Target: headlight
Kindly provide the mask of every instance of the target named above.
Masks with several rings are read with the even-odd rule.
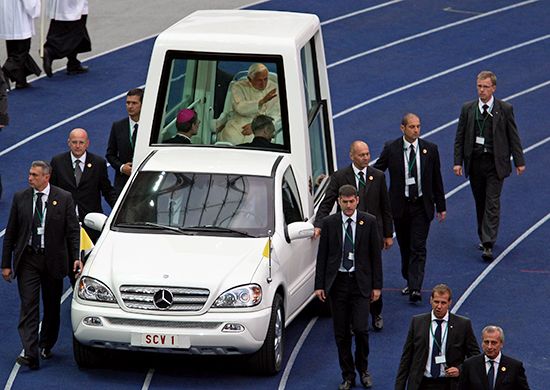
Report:
[[[262,291],[260,286],[255,284],[236,287],[225,292],[220,295],[213,304],[212,307],[219,308],[253,307],[259,304],[262,298]]]
[[[106,285],[99,281],[91,277],[83,276],[80,280],[78,288],[78,297],[85,300],[104,302],[116,303],[116,299],[111,291]]]

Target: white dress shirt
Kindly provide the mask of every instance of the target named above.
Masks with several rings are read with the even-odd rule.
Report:
[[[432,310],[431,317],[430,328],[428,329],[429,345],[429,350],[428,357],[425,368],[424,376],[431,377],[431,360],[435,333],[437,326],[436,317]],[[443,322],[441,324],[441,339],[440,352],[443,357],[446,352],[446,346],[448,330],[449,312],[447,312],[445,316],[442,318]],[[440,365],[441,368],[440,377],[445,377],[445,363]]]
[[[350,217],[352,220],[351,224],[352,232],[352,236],[354,244],[355,246],[356,227],[357,215],[357,211],[355,211],[353,215],[349,217],[342,212],[341,211],[342,221],[342,236],[343,240],[347,239],[346,238],[346,234],[347,222]],[[355,270],[355,259],[353,265],[349,270],[345,269],[343,265],[343,258],[339,269],[340,272],[354,272]],[[343,243],[344,241],[342,241],[342,249],[343,247]]]
[[[41,191],[37,191],[36,189],[33,189],[33,219],[34,215],[36,206],[36,201],[37,193],[40,192],[43,194],[41,198],[42,204],[42,213],[41,226],[44,230],[45,224],[48,200],[50,191],[50,184],[48,183],[45,189]],[[41,236],[41,248],[44,248],[44,233]],[[28,246],[32,245],[32,233],[28,241]]]
[[[404,154],[405,179],[409,178],[409,167],[408,167],[410,151],[410,146],[413,145],[415,150],[416,164],[417,176],[416,181],[418,192],[418,197],[422,196],[421,175],[420,154],[418,138],[411,145],[403,136],[404,146],[403,150]],[[405,184],[405,196],[409,198],[409,186]]]

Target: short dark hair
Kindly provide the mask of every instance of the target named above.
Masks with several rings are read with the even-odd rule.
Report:
[[[140,88],[133,88],[135,89],[130,89],[127,94],[127,96],[138,96],[141,103],[143,102],[144,89]]]
[[[274,119],[271,117],[266,115],[260,114],[254,118],[251,124],[252,131],[255,133],[258,131],[268,127],[270,127],[270,130],[273,131],[275,130],[273,122]]]
[[[449,295],[449,300],[453,299],[452,298],[452,292],[450,288],[450,287],[445,284],[439,284],[433,287],[431,297],[433,298],[436,293],[440,295],[447,294]]]
[[[347,184],[340,186],[339,190],[338,195],[339,193],[339,197],[344,197],[357,196],[357,191],[355,187],[351,185]]]

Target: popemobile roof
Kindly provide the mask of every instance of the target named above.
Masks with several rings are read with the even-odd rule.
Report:
[[[311,14],[271,11],[241,10],[203,10],[192,13],[163,32],[157,38],[156,45],[177,50],[226,52],[242,53],[275,54],[274,48],[278,47],[288,49],[302,46],[318,29],[320,22],[316,15]]]

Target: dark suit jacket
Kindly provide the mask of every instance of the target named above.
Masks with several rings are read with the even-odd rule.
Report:
[[[509,156],[513,157],[515,166],[521,166],[525,164],[522,148],[514,117],[513,108],[511,104],[502,101],[495,98],[492,111],[493,135],[493,154],[498,178],[503,179],[510,175],[512,169]],[[464,164],[464,169],[466,177],[470,174],[471,161],[476,133],[476,125],[475,116],[478,109],[478,100],[464,104],[461,111],[456,133],[454,149],[454,165],[460,165]]]
[[[51,162],[52,172],[50,180],[50,184],[57,186],[71,193],[73,199],[78,207],[80,221],[83,221],[85,215],[91,212],[103,212],[101,201],[101,196],[103,196],[108,204],[113,207],[116,200],[116,193],[108,178],[106,163],[103,158],[89,152],[86,153],[85,167],[78,187],[76,184],[70,151],[53,157]]]
[[[191,143],[190,139],[184,136],[177,134],[175,136],[165,141],[164,142],[164,143],[173,144],[191,144]]]
[[[426,213],[430,220],[434,218],[434,203],[436,212],[441,212],[446,211],[446,204],[442,178],[440,168],[440,161],[438,149],[436,145],[422,139],[418,139],[420,156],[421,172],[421,185],[423,201]],[[383,171],[388,169],[390,176],[390,183],[389,192],[393,217],[398,218],[402,217],[406,203],[405,192],[405,170],[404,166],[403,137],[397,139],[386,143],[381,154],[374,167]]]
[[[74,260],[79,259],[79,246],[80,230],[71,193],[51,185],[47,205],[47,210],[45,216],[44,247],[48,273],[55,278],[64,278],[68,272],[68,255]],[[20,258],[27,245],[31,235],[33,214],[33,189],[29,188],[15,194],[13,200],[3,243],[2,268],[13,268],[14,277],[17,275]]]
[[[4,78],[3,72],[0,68],[0,125],[9,125],[9,119],[7,109],[8,109],[7,92],[6,92],[8,85]]]
[[[121,166],[129,162],[133,161],[134,150],[131,144],[129,122],[129,117],[113,123],[111,130],[106,154],[106,158],[115,171],[115,175],[114,186],[117,194],[120,194],[129,177],[122,173],[120,171]]]
[[[357,210],[368,212],[376,217],[380,235],[384,238],[392,237],[393,233],[393,228],[391,208],[384,173],[379,170],[369,166],[367,168],[365,180],[366,183],[364,191],[359,194],[360,200]],[[325,196],[318,209],[315,220],[315,227],[321,227],[322,221],[331,211],[338,197],[338,191],[341,186],[347,184],[356,187],[356,181],[354,172],[351,163],[348,167],[338,170],[331,175],[330,180]],[[339,205],[336,210],[340,211]]]
[[[375,217],[369,214],[358,211],[355,238],[355,269],[357,281],[361,294],[365,297],[370,297],[372,289],[382,289],[383,283],[380,242]],[[337,275],[342,259],[343,230],[341,212],[326,217],[323,221],[317,257],[315,283],[315,289],[323,289],[328,294]]]
[[[501,359],[495,383],[494,390],[529,390],[529,386],[527,380],[523,364],[519,361],[501,354]],[[460,390],[489,390],[488,380],[485,365],[484,354],[467,359],[463,364],[460,376]]]
[[[406,341],[404,345],[395,385],[395,390],[417,390],[422,380],[429,355],[430,332],[431,312],[414,316],[410,325]],[[450,313],[445,348],[446,365],[449,367],[459,367],[467,357],[478,355],[480,352],[477,341],[472,328],[471,322],[468,318],[456,315]]]
[[[247,147],[265,149],[275,149],[279,150],[283,148],[283,146],[279,144],[273,143],[265,138],[261,137],[254,137],[252,141],[248,143],[243,143],[236,146],[243,147]]]

